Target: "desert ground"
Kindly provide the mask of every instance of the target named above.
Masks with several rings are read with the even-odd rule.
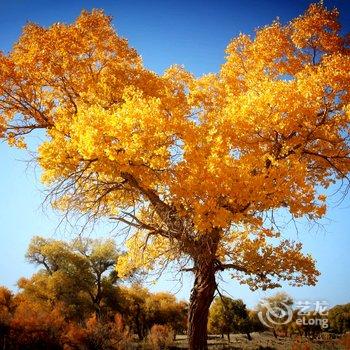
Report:
[[[210,335],[208,341],[210,350],[217,350],[221,349],[234,350],[280,350],[329,350],[333,349],[344,350],[350,350],[350,345],[349,336],[339,339],[319,340],[309,340],[305,338],[301,338],[296,336],[291,337],[279,337],[276,339],[271,332],[263,332],[261,333],[251,333],[252,339],[250,342],[244,334],[230,334],[230,342],[229,344],[226,335],[223,340],[220,335]],[[174,346],[169,349],[187,349],[187,341],[186,336],[178,335],[174,344]]]

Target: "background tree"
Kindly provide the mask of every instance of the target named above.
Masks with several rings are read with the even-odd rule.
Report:
[[[171,294],[166,292],[160,292],[158,293],[154,293],[149,295],[145,302],[146,322],[147,326],[147,330],[150,331],[153,325],[167,325],[173,330],[174,336],[179,333],[183,333],[186,329],[187,307],[187,302],[178,302],[175,297]]]
[[[8,336],[10,332],[10,323],[11,323],[14,306],[13,293],[8,289],[6,287],[0,286],[0,349],[7,349],[7,342]]]
[[[222,338],[224,337],[224,333],[228,335],[228,341],[230,340],[229,338],[229,334],[232,330],[231,327],[232,329],[231,323],[229,317],[225,317],[225,307],[222,301],[219,297],[217,297],[212,304],[210,308],[210,312],[208,322],[208,329],[210,333],[215,334],[221,334]]]
[[[313,258],[303,253],[301,243],[281,238],[272,213],[277,210],[289,212],[293,219],[303,217],[318,219],[326,213],[325,196],[321,191],[338,179],[346,180],[350,169],[349,148],[349,107],[350,57],[346,39],[341,35],[337,10],[328,11],[322,4],[314,4],[302,15],[284,26],[276,21],[271,25],[257,30],[255,37],[240,35],[229,44],[226,51],[226,61],[217,74],[210,74],[197,79],[179,67],[172,67],[161,76],[143,68],[140,56],[113,29],[110,19],[100,11],[84,12],[72,25],[56,24],[46,29],[31,23],[26,26],[20,39],[8,55],[0,54],[0,130],[11,146],[25,147],[24,135],[41,128],[46,137],[39,147],[37,159],[43,171],[42,179],[51,189],[53,206],[67,212],[85,214],[89,221],[105,217],[121,221],[135,229],[127,242],[128,254],[119,260],[118,272],[122,273],[139,266],[164,269],[170,261],[178,261],[183,269],[191,269],[195,276],[189,311],[189,327],[190,349],[206,350],[207,318],[216,287],[216,274],[231,268],[233,277],[255,289],[276,287],[282,279],[296,285],[315,284],[318,275]]]
[[[69,319],[66,314],[67,306],[61,302],[57,302],[54,306],[48,301],[31,299],[29,294],[21,293],[15,296],[15,306],[9,326],[8,339],[7,345],[4,350],[18,349],[39,350],[43,349],[72,350],[80,349],[89,350],[96,350],[125,349],[130,341],[130,336],[120,315],[115,313],[113,318],[109,319],[97,317],[96,313],[88,316],[78,322]]]
[[[269,297],[265,298],[256,306],[256,310],[260,318],[265,322],[265,326],[271,327],[273,334],[277,339],[277,331],[287,333],[288,325],[293,319],[293,311],[292,307],[294,302],[292,298],[288,294],[284,292],[279,292]]]
[[[338,305],[330,309],[328,314],[327,316],[330,323],[330,328],[335,332],[341,334],[343,334],[350,331],[350,304],[346,304],[342,305]]]
[[[144,339],[147,334],[146,321],[145,302],[150,294],[148,290],[140,285],[135,284],[130,288],[121,288],[121,296],[123,301],[122,306],[122,313],[127,323],[130,327],[133,332],[136,333],[139,339],[140,340]]]
[[[61,304],[57,303],[53,306],[50,302],[28,298],[27,295],[17,295],[15,301],[16,305],[11,322],[10,343],[9,349],[47,350],[46,349],[58,350],[62,349],[60,337],[65,327],[65,321],[64,310]]]
[[[235,300],[229,297],[223,296],[221,297],[216,297],[210,309],[209,324],[209,331],[215,334],[226,334],[229,342],[230,342],[230,333],[243,333],[247,334],[248,339],[251,340],[250,334],[251,330],[249,315],[245,305],[242,300]]]
[[[79,239],[68,243],[57,240],[34,237],[29,246],[26,256],[29,261],[44,268],[29,279],[20,280],[19,285],[25,294],[37,300],[44,300],[49,301],[53,304],[57,302],[63,302],[67,309],[67,314],[76,319],[83,319],[93,312],[99,316],[107,314],[109,308],[118,309],[117,289],[115,285],[117,278],[115,267],[118,257],[118,252],[113,240],[105,240]]]
[[[174,339],[175,332],[183,332],[186,327],[187,302],[178,301],[170,293],[151,293],[145,288],[135,285],[130,288],[122,287],[118,291],[118,312],[112,308],[108,309],[102,308],[102,315],[98,315],[90,301],[90,307],[85,306],[79,315],[74,314],[71,309],[76,310],[76,298],[58,295],[54,286],[59,280],[51,280],[52,276],[44,273],[36,273],[31,279],[21,279],[20,283],[21,289],[16,295],[4,287],[0,287],[0,344],[2,350],[21,349],[56,349],[77,350],[75,349],[94,350],[124,349],[131,346],[134,332],[141,333],[141,340],[149,336],[148,341],[163,343],[171,343]],[[81,294],[86,292],[74,290],[68,292]]]
[[[140,340],[144,339],[150,331],[153,325],[167,325],[173,330],[174,335],[182,333],[186,330],[187,307],[187,303],[183,301],[177,301],[175,297],[171,294],[166,292],[152,293],[147,289],[137,284],[133,284],[130,288],[122,287],[120,291],[120,297],[122,301],[121,306],[121,313],[131,330],[137,334]]]
[[[248,311],[249,319],[249,323],[251,328],[251,332],[262,332],[266,330],[266,327],[263,325],[258,316],[258,312],[255,310],[250,310]]]

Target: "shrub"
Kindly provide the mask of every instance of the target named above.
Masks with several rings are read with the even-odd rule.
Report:
[[[152,348],[153,349],[166,349],[172,344],[174,337],[174,333],[173,329],[169,326],[167,325],[160,325],[156,324],[152,326],[152,327],[147,338],[149,344]]]
[[[126,349],[130,342],[131,338],[128,331],[125,329],[123,320],[118,313],[114,318],[114,322],[106,322],[103,320],[99,320],[95,315],[88,319],[84,328],[76,324],[70,324],[67,328],[63,341],[65,346],[65,350],[81,349],[88,350],[122,350]]]

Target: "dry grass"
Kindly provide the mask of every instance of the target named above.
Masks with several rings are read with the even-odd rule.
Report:
[[[336,340],[315,340],[313,341],[295,336],[291,338],[287,337],[282,337],[274,338],[273,334],[269,332],[264,332],[262,333],[252,333],[252,339],[250,342],[246,337],[246,335],[240,334],[234,334],[230,335],[231,341],[229,344],[226,335],[224,339],[219,336],[210,335],[208,341],[210,350],[217,350],[221,349],[234,350],[329,350],[333,349],[344,350],[350,350],[349,342]],[[186,336],[180,336],[178,335],[172,349],[187,349],[187,340]]]

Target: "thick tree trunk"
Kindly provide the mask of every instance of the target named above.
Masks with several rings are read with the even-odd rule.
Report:
[[[209,309],[213,299],[216,288],[215,273],[214,264],[202,261],[202,262],[196,264],[195,276],[195,280],[191,295],[190,302],[188,322],[189,350],[208,350],[207,341],[207,328]]]

